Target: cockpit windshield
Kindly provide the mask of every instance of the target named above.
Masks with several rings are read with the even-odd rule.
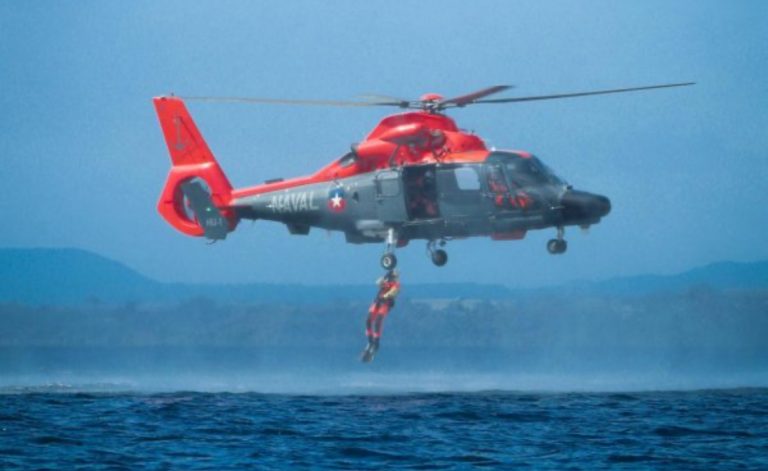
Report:
[[[494,152],[486,160],[490,163],[500,164],[503,166],[508,179],[515,185],[519,187],[525,187],[548,184],[553,185],[564,185],[565,183],[548,167],[544,164],[535,156],[523,156],[519,154],[511,152]]]

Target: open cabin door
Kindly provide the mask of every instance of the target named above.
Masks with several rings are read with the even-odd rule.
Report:
[[[378,173],[376,177],[376,195],[379,219],[385,223],[401,223],[406,221],[407,217],[405,201],[405,197],[403,189],[401,171],[397,170],[385,170]]]
[[[437,200],[436,169],[436,164],[403,167],[402,171],[406,203],[408,214],[409,221],[430,220],[435,219],[440,217],[439,205]]]

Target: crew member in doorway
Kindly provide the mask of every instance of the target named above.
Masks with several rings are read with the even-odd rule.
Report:
[[[438,212],[435,200],[436,193],[434,183],[434,174],[432,170],[427,170],[422,174],[417,174],[407,180],[408,207],[410,216],[415,219],[433,218],[438,216]]]
[[[382,332],[384,319],[392,308],[395,300],[400,290],[400,285],[398,272],[393,269],[377,280],[378,290],[377,294],[369,309],[369,314],[366,323],[366,332],[368,343],[361,356],[361,360],[366,363],[372,360],[379,348],[380,339]]]

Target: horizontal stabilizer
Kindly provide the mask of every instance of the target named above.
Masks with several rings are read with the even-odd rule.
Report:
[[[185,182],[180,185],[187,202],[199,224],[203,229],[205,237],[212,240],[221,240],[225,239],[229,229],[228,223],[226,219],[214,204],[209,193],[200,181],[195,180]]]

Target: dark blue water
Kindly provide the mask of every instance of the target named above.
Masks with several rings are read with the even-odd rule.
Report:
[[[0,394],[0,469],[43,468],[70,469],[75,467],[181,469],[304,468],[371,469],[391,468],[438,469],[486,467],[556,469],[586,469],[623,467],[635,469],[768,469],[768,389],[679,392],[612,393],[510,393],[504,392],[423,394],[318,396],[182,392],[170,393],[71,392],[19,389]]]

